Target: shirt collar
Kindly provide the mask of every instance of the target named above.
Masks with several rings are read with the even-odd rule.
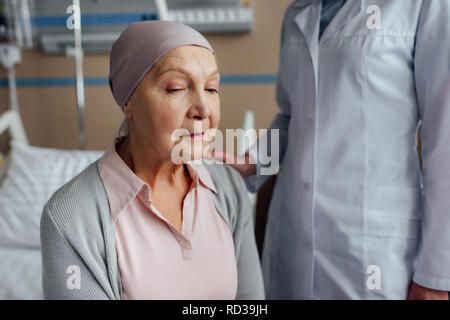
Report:
[[[145,202],[150,202],[151,198],[151,190],[150,186],[139,178],[128,166],[119,155],[116,150],[116,144],[121,140],[117,137],[114,144],[112,144],[98,162],[99,173],[108,196],[111,214],[114,222],[120,214],[136,196],[140,196]],[[187,163],[186,166],[196,188],[199,183],[217,194],[217,190],[208,171],[203,164],[195,163]]]
[[[215,193],[217,193],[217,190],[213,181],[208,171],[203,164],[199,163],[189,163],[189,162],[186,164],[189,171],[190,175],[196,186],[198,185],[198,182],[201,182],[205,187],[209,189]]]
[[[99,161],[98,165],[99,169],[99,173],[107,193],[112,217],[113,217],[114,222],[119,215],[137,195],[141,192],[145,193],[149,198],[150,194],[150,187],[138,177],[128,166],[117,153],[115,147],[116,143],[114,143],[105,153]]]

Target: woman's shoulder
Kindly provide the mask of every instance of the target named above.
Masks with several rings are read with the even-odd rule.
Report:
[[[218,193],[222,192],[229,193],[238,192],[239,194],[244,191],[246,191],[245,183],[239,172],[230,166],[223,163],[219,163],[205,163],[204,166],[208,171],[212,179],[216,186]]]
[[[240,225],[251,218],[251,208],[245,183],[239,172],[230,166],[222,163],[215,163],[213,164],[205,164],[206,169],[208,170],[217,190],[217,194],[214,194],[214,198],[217,209],[223,213],[230,225],[231,230],[234,232],[239,224]]]
[[[108,206],[106,192],[100,178],[98,171],[98,161],[95,161],[86,168],[71,180],[58,189],[51,197],[44,207],[43,215],[51,215],[52,220],[56,221],[75,222],[74,220],[87,221],[88,215],[92,215],[92,210],[96,211],[104,205],[106,200],[106,206]]]

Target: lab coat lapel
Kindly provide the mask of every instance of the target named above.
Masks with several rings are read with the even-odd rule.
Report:
[[[318,79],[318,44],[320,12],[320,0],[297,0],[294,5],[301,11],[295,16],[295,22],[299,29],[302,33],[309,51],[310,57],[313,65],[316,87],[317,89]]]
[[[318,74],[319,44],[334,34],[345,26],[349,22],[360,14],[364,9],[367,0],[347,0],[345,4],[333,19],[328,27],[327,27],[319,41],[319,40],[321,5],[321,0],[298,0],[293,4],[299,11],[295,17],[295,22],[299,29],[302,33],[308,48],[314,71],[316,90],[317,94],[318,80]]]
[[[325,30],[320,38],[320,42],[326,41],[329,38],[334,34],[340,30],[353,19],[357,17],[364,9],[366,0],[347,0],[341,9],[337,13]]]

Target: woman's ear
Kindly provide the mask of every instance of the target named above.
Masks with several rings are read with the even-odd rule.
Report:
[[[131,118],[132,116],[132,115],[131,107],[128,101],[122,109],[123,112],[127,118]]]

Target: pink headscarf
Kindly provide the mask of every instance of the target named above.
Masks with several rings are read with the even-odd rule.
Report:
[[[176,48],[187,45],[197,45],[208,49],[214,53],[214,51],[208,41],[198,32],[192,28],[183,24],[165,21],[146,21],[134,23],[125,29],[113,45],[110,55],[110,66],[109,85],[116,101],[121,108],[123,108],[141,80],[157,61],[170,51]]]

